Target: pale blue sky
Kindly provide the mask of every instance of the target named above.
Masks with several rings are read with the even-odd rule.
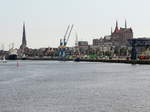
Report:
[[[19,47],[21,43],[22,33],[22,24],[24,20],[26,24],[26,30],[28,46],[33,48],[46,47],[50,46],[51,47],[57,47],[59,44],[59,39],[64,36],[65,31],[68,24],[74,24],[80,40],[88,40],[91,44],[93,38],[97,38],[106,35],[110,35],[110,28],[115,26],[115,21],[118,20],[120,26],[124,27],[124,20],[126,19],[129,27],[132,27],[134,32],[134,37],[139,37],[143,36],[150,37],[150,13],[149,15],[150,7],[150,0],[0,0],[0,44],[4,43],[6,49],[8,46],[8,44],[13,42],[15,43],[15,47]],[[68,44],[70,46],[74,45],[75,35],[74,31],[73,31]]]

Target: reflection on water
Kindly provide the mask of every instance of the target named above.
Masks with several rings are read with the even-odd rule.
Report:
[[[68,62],[46,61],[19,61],[19,67],[17,67],[17,61],[9,61],[5,64],[0,64],[0,112],[149,112],[150,110],[150,65],[135,65],[121,64],[99,63],[84,63]]]

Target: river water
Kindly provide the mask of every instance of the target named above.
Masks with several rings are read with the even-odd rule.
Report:
[[[150,112],[150,65],[135,65],[125,64],[95,63],[81,62],[83,63],[73,62],[68,62],[46,61],[19,61],[19,68],[16,61],[9,61],[5,64],[0,64],[0,112]]]

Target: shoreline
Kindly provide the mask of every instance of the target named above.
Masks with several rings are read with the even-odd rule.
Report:
[[[118,63],[133,64],[150,64],[150,60],[123,60],[119,59],[121,60],[117,59],[81,59],[77,62],[97,62],[112,63]],[[23,59],[19,58],[16,60],[33,60],[37,61],[35,60],[46,61],[74,61],[74,59],[68,59],[62,60],[58,58],[29,58]]]

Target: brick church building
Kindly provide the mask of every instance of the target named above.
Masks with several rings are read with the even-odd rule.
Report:
[[[124,46],[128,45],[128,39],[132,39],[133,37],[133,32],[132,28],[127,28],[127,24],[125,20],[125,28],[120,28],[118,27],[118,23],[116,20],[116,26],[114,31],[113,33],[111,28],[111,42],[114,44],[112,45],[119,46],[125,45]]]

